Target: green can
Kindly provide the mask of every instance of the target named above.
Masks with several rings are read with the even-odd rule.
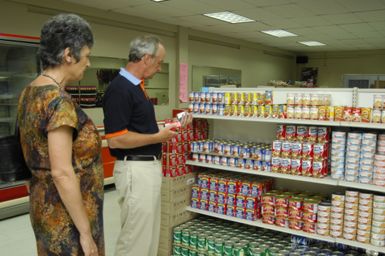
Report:
[[[173,255],[181,255],[181,247],[179,246],[174,246],[173,249]]]
[[[215,238],[214,236],[210,236],[208,237],[207,238],[207,248],[208,252],[215,252]]]
[[[216,254],[218,254],[222,255],[223,253],[223,244],[224,244],[223,240],[224,239],[219,238],[215,239],[215,245],[214,250]]]
[[[238,243],[234,245],[233,252],[233,256],[245,256],[244,247],[243,249],[243,244]]]
[[[197,239],[197,249],[201,251],[202,250],[207,250],[206,236],[201,234],[198,234]]]
[[[182,238],[182,230],[180,228],[176,227],[175,229],[174,227],[173,234],[173,242],[176,244],[181,244]]]
[[[191,233],[190,231],[189,242],[189,247],[192,249],[197,249],[197,241],[198,233],[196,231],[192,231]]]
[[[260,248],[251,248],[249,252],[249,256],[259,256],[263,254],[264,252],[265,251]]]
[[[225,242],[223,246],[223,255],[226,256],[232,256],[233,252],[233,242],[229,241],[227,242]]]
[[[184,247],[182,247],[181,250],[181,254],[179,255],[184,256],[189,256],[189,249]]]
[[[197,251],[193,250],[189,250],[189,256],[197,256],[198,255]]]
[[[182,245],[189,247],[187,246],[189,246],[190,236],[190,231],[186,229],[185,229],[183,231],[182,229],[181,238]]]

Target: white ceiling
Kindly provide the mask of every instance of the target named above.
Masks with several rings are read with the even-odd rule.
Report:
[[[385,0],[173,0],[157,3],[147,0],[82,0],[80,4],[107,11],[141,17],[159,22],[182,26],[208,32],[297,52],[324,51],[362,50],[385,49]],[[212,12],[219,12],[221,11],[230,11],[257,21],[256,22],[239,24],[231,24],[203,16],[202,14]],[[299,35],[298,37],[278,38],[267,35],[259,31],[269,29],[283,29]],[[299,44],[298,41],[319,41],[327,45],[319,47],[310,47]],[[64,1],[79,4],[79,0],[65,0]]]

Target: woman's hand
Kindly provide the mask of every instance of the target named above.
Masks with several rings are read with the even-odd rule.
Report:
[[[81,233],[80,238],[80,243],[85,256],[98,256],[98,249],[91,235],[92,234],[82,235]]]

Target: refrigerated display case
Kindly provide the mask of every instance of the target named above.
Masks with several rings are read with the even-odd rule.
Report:
[[[0,33],[0,136],[10,135],[14,133],[14,127],[16,114],[17,100],[19,94],[24,87],[37,75],[39,67],[37,59],[38,41],[38,37],[26,37]]]
[[[39,71],[37,52],[39,44],[39,37],[26,36],[0,33],[0,137],[14,134],[17,109],[17,105],[18,97],[22,89],[27,85],[35,78]],[[28,206],[26,181],[15,181],[10,177],[5,177],[0,174],[0,219],[5,218],[28,211]]]

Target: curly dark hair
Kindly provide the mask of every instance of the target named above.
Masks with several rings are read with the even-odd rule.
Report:
[[[38,53],[40,59],[40,63],[43,70],[49,67],[54,67],[62,64],[64,51],[68,46],[72,55],[78,62],[80,59],[80,51],[85,46],[92,47],[94,42],[93,35],[89,23],[79,16],[74,14],[59,14],[49,19],[42,27],[40,39],[40,47]]]

